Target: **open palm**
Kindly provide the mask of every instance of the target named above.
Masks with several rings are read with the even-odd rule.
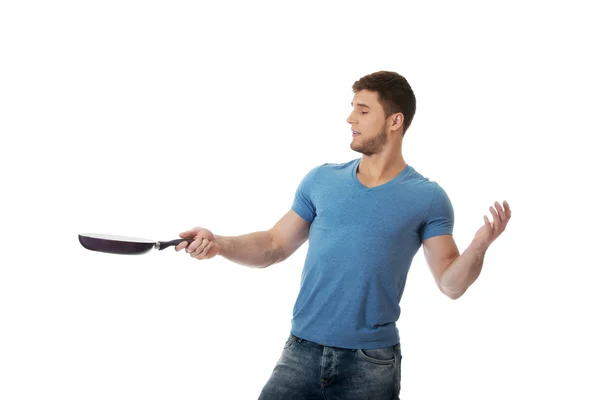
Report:
[[[505,200],[502,207],[498,201],[494,202],[494,207],[490,206],[490,211],[493,217],[491,223],[486,214],[484,217],[484,225],[475,233],[474,241],[478,247],[487,248],[493,241],[497,239],[506,228],[507,224],[511,217],[511,210],[506,200]]]

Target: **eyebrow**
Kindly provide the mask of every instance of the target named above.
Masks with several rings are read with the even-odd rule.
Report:
[[[356,105],[360,107],[363,107],[370,108],[369,106],[363,103],[357,103]],[[353,102],[351,102],[351,106],[354,106]]]

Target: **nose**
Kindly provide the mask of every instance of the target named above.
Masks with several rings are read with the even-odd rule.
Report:
[[[352,124],[353,122],[352,115],[354,114],[350,113],[346,120],[347,123]]]

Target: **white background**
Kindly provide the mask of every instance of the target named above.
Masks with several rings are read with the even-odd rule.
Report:
[[[350,150],[349,114],[352,82],[377,70],[394,70],[407,77],[417,96],[417,113],[403,145],[407,162],[448,190],[456,211],[455,238],[462,251],[469,243],[494,200],[509,200],[514,215],[505,233],[490,247],[480,279],[456,302],[439,293],[420,251],[415,258],[401,303],[402,399],[598,399],[599,356],[597,226],[597,158],[599,71],[597,39],[600,35],[592,1],[580,2],[371,1],[351,2],[239,2],[121,1],[92,2],[4,1],[0,7],[0,157],[2,179],[0,285],[0,399],[256,399],[279,357],[288,332],[306,250],[304,245],[288,261],[263,270],[243,267],[220,258],[200,262],[171,249],[142,256],[119,256],[87,251],[77,241],[78,232],[100,232],[169,241],[193,226],[204,226],[219,234],[233,235],[268,229],[290,208],[296,186],[309,169],[324,162],[343,162],[361,155]]]

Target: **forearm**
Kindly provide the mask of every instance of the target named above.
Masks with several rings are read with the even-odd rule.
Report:
[[[215,238],[220,247],[220,255],[228,260],[238,264],[255,268],[264,268],[276,263],[282,259],[282,251],[273,240],[271,233],[268,231],[260,231],[238,236],[225,236],[215,235]]]
[[[444,272],[442,276],[441,283],[442,290],[449,298],[456,299],[463,295],[466,291],[476,280],[479,276],[482,269],[485,253],[487,249],[481,246],[472,243]]]

